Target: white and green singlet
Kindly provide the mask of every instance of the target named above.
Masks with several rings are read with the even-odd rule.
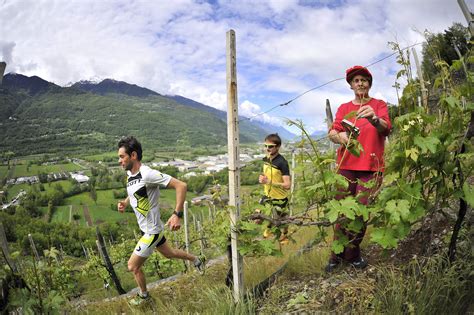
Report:
[[[159,187],[166,187],[169,183],[172,177],[166,174],[162,173],[147,166],[142,165],[137,173],[133,175],[129,170],[127,173],[128,177],[127,182],[127,191],[130,203],[136,216],[141,231],[146,234],[158,234],[164,229],[160,216],[161,216],[159,206],[159,196],[160,194]]]

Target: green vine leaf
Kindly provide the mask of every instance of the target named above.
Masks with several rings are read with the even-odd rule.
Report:
[[[335,200],[332,200],[327,203],[327,207],[329,210],[326,214],[326,216],[331,223],[334,223],[337,219],[339,215],[339,213],[337,205],[335,205],[339,202]]]
[[[388,186],[389,185],[390,185],[396,181],[400,178],[400,173],[398,172],[393,172],[395,173],[390,173],[386,175],[384,175],[383,180],[384,184]]]
[[[304,304],[308,303],[308,296],[307,292],[304,291],[297,294],[295,298],[291,299],[288,303],[287,308],[291,308],[292,307],[300,304]]]
[[[419,136],[415,136],[414,141],[414,142],[422,151],[422,153],[427,153],[428,150],[432,153],[436,153],[436,149],[440,141],[438,138],[432,136],[424,137]]]
[[[398,199],[400,200],[391,200],[387,202],[385,212],[389,214],[390,214],[389,222],[392,224],[399,224],[401,219],[403,220],[407,220],[410,213],[410,204],[408,200],[402,199]]]
[[[359,141],[355,140],[357,139],[352,138],[348,144],[347,143],[346,149],[353,155],[357,157],[360,157],[361,152],[363,152],[364,151],[362,146]]]
[[[357,113],[357,111],[352,111],[350,112],[344,116],[344,119],[350,119],[356,117]]]
[[[335,222],[339,216],[343,216],[349,219],[354,220],[356,216],[356,210],[361,212],[359,208],[360,204],[352,197],[348,197],[341,200],[332,200],[326,204],[329,210],[326,216],[331,223]]]
[[[347,189],[349,184],[344,176],[343,176],[339,174],[335,174],[332,170],[328,170],[323,173],[323,177],[325,181],[329,184],[334,184],[336,187],[344,189]]]
[[[417,148],[412,148],[405,151],[405,155],[406,157],[410,157],[412,160],[416,162],[418,160],[419,152]]]
[[[363,220],[366,221],[369,219],[369,211],[373,213],[374,213],[378,212],[376,208],[374,208],[368,209],[370,208],[362,204],[357,204],[356,209],[355,207],[355,212],[357,216],[362,216]]]
[[[415,206],[417,207],[412,207],[408,216],[407,219],[408,222],[412,223],[416,221],[425,215],[426,211],[424,207],[420,205]]]
[[[338,240],[334,241],[333,242],[331,248],[334,253],[337,254],[342,253],[344,249],[344,246],[341,244],[340,244]]]
[[[448,106],[453,109],[458,108],[459,108],[460,104],[460,103],[459,99],[453,96],[449,96],[445,98],[444,97],[444,101],[448,104]]]
[[[344,215],[346,217],[352,220],[356,219],[355,218],[355,210],[358,209],[359,204],[358,203],[354,198],[348,197],[350,198],[346,198],[339,201],[340,203],[340,213]]]
[[[398,241],[396,237],[395,236],[395,231],[388,227],[386,228],[379,228],[374,230],[371,235],[371,240],[376,243],[380,244],[384,249],[391,248],[396,248],[397,246]]]
[[[325,159],[321,161],[320,164],[321,165],[330,164],[335,162],[335,159]]]
[[[364,226],[364,225],[363,221],[359,219],[355,219],[355,220],[350,222],[347,226],[347,228],[351,231],[356,233],[360,231]]]
[[[410,227],[411,225],[407,223],[403,223],[396,226],[397,237],[398,239],[402,239],[408,235],[410,231]]]
[[[464,199],[468,204],[470,207],[474,207],[474,186],[469,184],[465,182],[463,185]]]

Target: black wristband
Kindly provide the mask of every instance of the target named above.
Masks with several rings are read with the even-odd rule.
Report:
[[[184,213],[182,211],[178,212],[176,210],[172,213],[175,214],[178,218],[182,218]]]

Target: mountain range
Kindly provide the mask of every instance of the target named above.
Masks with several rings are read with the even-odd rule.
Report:
[[[121,136],[133,134],[145,144],[157,149],[171,149],[175,147],[225,145],[227,141],[227,117],[225,112],[181,96],[162,95],[149,89],[125,82],[107,79],[100,82],[80,81],[67,87],[62,87],[36,76],[29,77],[24,75],[11,73],[3,76],[3,82],[0,86],[0,126],[4,135],[0,147],[1,152],[11,151],[18,155],[39,153],[77,151],[81,150],[98,151],[114,149],[117,141]],[[244,143],[262,141],[266,134],[278,132],[283,139],[291,139],[295,136],[282,127],[249,120],[240,117],[240,141]]]

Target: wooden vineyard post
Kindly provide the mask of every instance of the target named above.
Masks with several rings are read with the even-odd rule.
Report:
[[[326,99],[326,119],[327,123],[328,131],[332,128],[333,122],[333,116],[331,108],[329,99]],[[334,150],[334,143],[331,141],[329,141],[329,147],[332,153]]]
[[[291,178],[290,194],[291,198],[290,211],[290,216],[293,216],[293,212],[294,198],[293,193],[294,195],[295,181],[295,169],[296,163],[295,156],[295,152],[293,149],[292,153],[291,166],[291,174],[290,172]]]
[[[0,244],[5,260],[12,271],[13,273],[17,273],[18,271],[16,265],[11,259],[9,255],[8,243],[6,237],[5,231],[2,223],[0,221]]]
[[[87,247],[86,249],[88,253],[88,256],[91,257],[94,255],[94,252],[91,247]]]
[[[417,73],[420,84],[422,96],[422,104],[426,111],[427,113],[428,111],[428,101],[427,90],[425,87],[425,82],[424,82],[422,69],[419,62],[418,56],[415,49],[413,47],[412,49],[412,53],[414,57],[415,63],[417,69]]]
[[[202,221],[199,221],[197,222],[198,226],[198,231],[200,239],[200,244],[201,254],[205,253],[204,252],[204,246],[205,248],[204,244],[203,233],[201,222]]]
[[[226,69],[227,101],[228,106],[227,113],[228,158],[229,182],[229,197],[231,233],[231,250],[233,277],[233,293],[235,302],[241,301],[243,297],[243,270],[242,266],[243,260],[242,256],[238,253],[238,240],[237,223],[240,217],[240,179],[239,156],[239,132],[238,111],[236,61],[236,43],[234,30],[229,30],[226,34]]]
[[[191,213],[193,220],[194,231],[197,231],[197,227],[196,218],[194,214],[195,213]]]
[[[36,248],[34,241],[31,234],[28,234],[28,238],[30,242],[31,247],[35,257],[36,261],[39,261],[40,260],[39,255]]]
[[[98,227],[96,227],[96,233],[97,239],[96,243],[100,254],[104,262],[106,268],[119,294],[123,294],[127,292],[122,288],[119,278],[116,274],[106,249],[105,242],[100,231]]]
[[[184,223],[185,241],[185,249],[188,254],[189,252],[190,248],[189,239],[189,233],[188,214],[188,203],[186,200],[184,203],[184,210],[183,208],[184,214]],[[186,264],[189,270],[189,262],[187,261],[186,260]]]
[[[214,214],[213,216],[212,206],[211,202],[208,202],[209,219],[209,221],[214,222]]]
[[[62,245],[60,242],[59,250],[58,261],[57,259],[58,264],[62,262],[64,259],[65,253]]]
[[[458,0],[458,3],[465,17],[468,24],[469,31],[471,35],[471,37],[474,37],[474,19],[472,14],[469,9],[464,0]]]
[[[6,63],[2,61],[1,63],[0,61],[0,85],[2,84],[4,72],[6,67]]]
[[[455,51],[457,55],[463,66],[464,71],[466,74],[469,73],[465,63],[463,60],[463,57],[460,51],[458,46],[454,40],[452,43],[452,44]]]
[[[88,253],[88,252],[84,246],[84,245],[81,240],[81,246],[82,248],[86,259],[89,260],[89,256],[90,257]]]

